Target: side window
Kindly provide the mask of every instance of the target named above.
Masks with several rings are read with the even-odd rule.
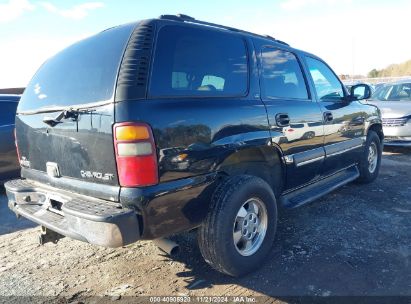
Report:
[[[266,98],[280,98],[303,99],[308,99],[308,95],[306,86],[300,66],[296,57],[293,53],[269,47],[262,49],[262,84],[263,96]]]
[[[304,128],[304,124],[291,124],[290,127],[296,129],[300,128]]]
[[[323,126],[323,123],[321,122],[310,122],[309,121],[308,126],[311,127]]]
[[[184,72],[172,72],[172,88],[175,89],[183,89],[188,87],[188,83],[187,74]]]
[[[341,101],[344,97],[344,93],[341,82],[339,80],[326,64],[316,59],[310,57],[306,57],[306,61],[312,78],[314,83],[318,98],[322,101]]]
[[[168,25],[159,30],[150,83],[150,96],[161,97],[176,97],[180,96],[193,97],[199,97],[206,96],[210,97],[239,96],[244,96],[248,88],[248,63],[245,41],[239,36],[216,30],[174,25]]]

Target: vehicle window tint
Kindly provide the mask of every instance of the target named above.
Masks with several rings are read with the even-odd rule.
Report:
[[[304,124],[291,124],[290,127],[293,128],[304,128]]]
[[[58,106],[70,106],[105,101],[110,99],[113,95],[119,67],[125,46],[135,25],[131,24],[123,26],[117,27],[104,31],[99,34],[83,40],[65,49],[45,62],[36,73],[25,90],[19,105],[19,111],[26,111]]]
[[[388,100],[399,101],[407,100],[411,100],[411,84],[403,83],[405,84],[401,84],[395,85],[393,86],[391,92],[390,90],[389,97],[386,99]]]
[[[187,75],[185,72],[172,72],[172,88],[175,89],[187,88],[188,84]]]
[[[341,101],[344,97],[344,93],[341,82],[339,80],[326,64],[320,61],[310,57],[306,57],[307,64],[312,78],[314,83],[318,98],[323,101],[329,100],[334,101]]]
[[[281,98],[304,99],[308,99],[308,94],[303,75],[299,64],[295,55],[290,52],[276,49],[274,48],[265,48],[262,52],[262,63],[263,73],[262,78],[263,96],[266,98]]]
[[[205,75],[207,76],[204,76],[201,86],[206,86],[211,85],[215,87],[217,91],[218,90],[221,91],[224,89],[224,85],[225,81],[223,78],[215,76],[209,75]]]
[[[373,94],[371,99],[376,100],[386,101],[393,88],[393,86],[391,85],[382,85],[384,86],[380,86]]]
[[[245,41],[239,36],[209,29],[186,27],[186,26],[164,26],[159,32],[156,48],[150,85],[150,96],[165,97],[185,96],[190,97],[213,96],[243,96],[247,91],[248,71]]]
[[[321,126],[324,124],[321,122],[311,122],[307,124],[309,125],[308,126],[312,127]]]

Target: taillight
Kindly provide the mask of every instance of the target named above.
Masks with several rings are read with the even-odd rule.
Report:
[[[293,132],[295,130],[293,129],[288,129],[288,132]]]
[[[119,181],[121,186],[128,187],[133,187],[154,185],[158,183],[158,169],[156,149],[154,139],[151,128],[147,124],[139,123],[126,122],[124,123],[118,123],[114,125],[114,141]]]
[[[17,153],[18,161],[20,164],[20,155],[18,147],[16,132],[16,127],[14,130],[14,136],[16,149]]]

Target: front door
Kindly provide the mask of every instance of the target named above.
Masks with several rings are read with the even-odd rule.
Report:
[[[359,158],[359,154],[362,150],[365,114],[362,110],[361,104],[356,101],[349,101],[343,85],[333,71],[322,61],[318,59],[306,56],[305,59],[316,93],[316,97],[323,113],[324,123],[324,145],[326,157],[322,171],[322,175],[327,175],[356,163]]]
[[[315,180],[319,177],[325,153],[323,147],[323,120],[321,111],[318,104],[309,92],[307,82],[302,71],[301,64],[296,54],[291,51],[270,45],[260,45],[258,49],[260,56],[260,83],[263,103],[266,105],[273,143],[279,145],[282,150],[287,168],[286,189],[291,189]]]

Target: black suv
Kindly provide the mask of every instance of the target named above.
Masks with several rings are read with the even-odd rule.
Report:
[[[370,182],[377,177],[380,164],[383,135],[380,114],[376,107],[363,104],[358,100],[369,97],[371,91],[367,85],[354,86],[349,94],[334,72],[318,57],[296,49],[276,39],[194,19],[184,15],[164,15],[157,19],[146,20],[112,28],[72,45],[47,61],[35,75],[22,96],[16,120],[16,131],[22,178],[6,183],[9,206],[14,212],[62,235],[101,246],[115,247],[127,245],[140,239],[155,239],[197,228],[199,247],[206,261],[217,270],[233,276],[245,274],[259,266],[273,244],[279,207],[293,208],[309,202],[351,181]],[[302,125],[301,136],[290,136],[293,125]]]

